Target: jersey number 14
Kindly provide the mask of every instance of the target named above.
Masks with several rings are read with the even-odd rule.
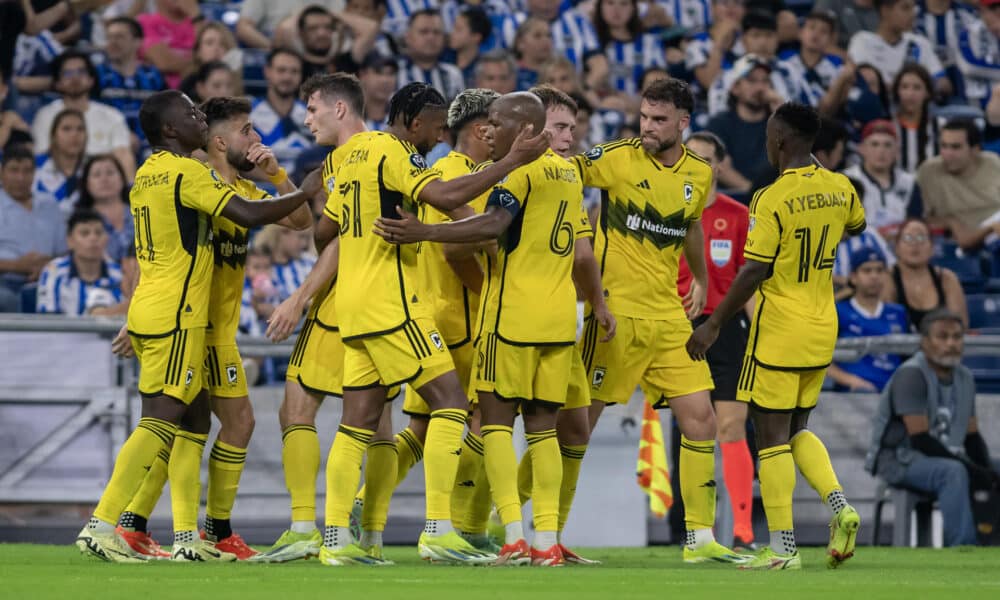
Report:
[[[814,251],[812,242],[813,236],[812,228],[808,227],[797,228],[794,232],[794,236],[800,243],[800,250],[798,276],[798,283],[809,282],[810,270],[823,271],[829,271],[831,275],[835,260],[836,250],[836,242],[831,244],[831,249],[827,251],[829,236],[830,225],[826,224],[822,228]]]

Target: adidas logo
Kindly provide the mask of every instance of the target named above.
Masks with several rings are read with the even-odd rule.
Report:
[[[462,448],[459,448],[452,452],[453,455],[460,456],[462,452]]]
[[[457,484],[458,486],[463,487],[475,487],[475,484],[473,480],[466,480],[458,483]]]
[[[651,187],[648,181],[648,180],[645,179],[635,185],[635,186],[641,189],[651,189]]]

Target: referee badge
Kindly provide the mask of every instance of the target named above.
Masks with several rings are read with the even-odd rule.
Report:
[[[732,240],[711,240],[710,249],[710,254],[712,262],[718,267],[722,267],[728,264],[732,255]]]

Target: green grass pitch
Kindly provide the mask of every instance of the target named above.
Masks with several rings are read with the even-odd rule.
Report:
[[[142,600],[173,598],[292,600],[296,598],[360,600],[392,599],[421,600],[500,598],[507,600],[526,598],[578,600],[588,598],[618,600],[653,598],[657,600],[714,598],[738,600],[792,598],[803,600],[827,598],[842,600],[873,600],[885,598],[969,600],[975,598],[1000,599],[1000,548],[965,550],[859,548],[856,557],[836,572],[825,569],[822,549],[804,548],[802,572],[742,572],[723,565],[683,565],[678,548],[588,549],[585,554],[605,563],[596,567],[532,568],[450,567],[422,564],[413,548],[388,548],[387,555],[398,565],[384,568],[323,567],[314,560],[280,565],[232,564],[179,565],[166,562],[137,565],[112,565],[85,558],[72,546],[0,544],[0,598],[85,598]]]

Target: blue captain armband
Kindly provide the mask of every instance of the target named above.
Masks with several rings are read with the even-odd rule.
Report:
[[[521,209],[521,204],[514,194],[502,187],[495,187],[491,193],[487,201],[487,206],[495,206],[508,211],[512,217],[516,217]]]

